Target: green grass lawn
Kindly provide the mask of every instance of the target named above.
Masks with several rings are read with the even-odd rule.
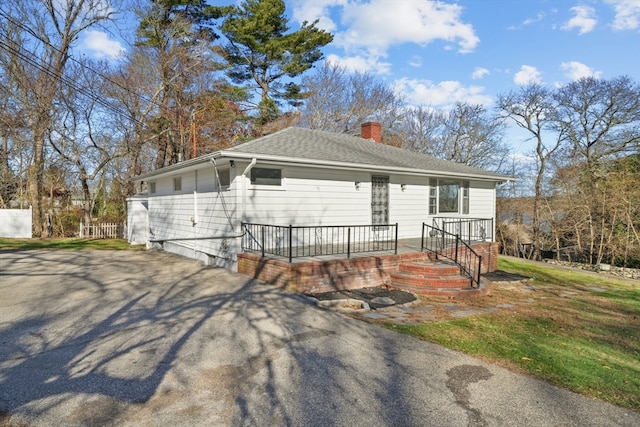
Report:
[[[438,321],[415,326],[385,324],[388,328],[454,349],[530,375],[568,389],[638,411],[640,407],[640,280],[637,284],[616,280],[610,276],[587,274],[558,268],[542,263],[533,264],[515,260],[500,259],[499,269],[532,277],[532,281],[493,287],[491,295],[465,304],[483,306],[511,303],[513,308],[465,318]]]
[[[141,246],[130,246],[125,239],[86,239],[74,238],[52,239],[10,239],[0,238],[0,250],[98,250],[124,250],[141,249],[145,247]]]

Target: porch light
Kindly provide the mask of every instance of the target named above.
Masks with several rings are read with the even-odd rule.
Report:
[[[234,160],[230,160],[229,164],[231,168],[235,168],[235,164]]]
[[[402,183],[404,184],[401,184],[401,191],[404,192],[406,188],[406,184]]]
[[[361,182],[359,181],[355,181],[355,189],[358,190],[360,189]]]

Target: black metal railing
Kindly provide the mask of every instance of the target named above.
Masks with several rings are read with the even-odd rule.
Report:
[[[434,217],[432,226],[433,226],[454,235],[458,235],[461,239],[467,242],[478,241],[493,241],[493,232],[494,228],[493,223],[493,219],[471,218],[441,217]]]
[[[242,223],[244,234],[242,245],[243,251],[258,253],[262,256],[270,255],[288,258],[291,263],[293,258],[306,257],[313,257],[325,255],[345,255],[349,258],[352,254],[369,252],[392,251],[397,255],[398,241],[398,224],[378,225],[310,226],[283,226],[264,224]]]
[[[450,260],[460,267],[462,273],[470,278],[472,287],[479,287],[482,263],[482,256],[478,254],[463,240],[457,234],[453,234],[440,228],[423,223],[422,228],[421,251],[427,250],[433,252],[437,258],[441,256]]]

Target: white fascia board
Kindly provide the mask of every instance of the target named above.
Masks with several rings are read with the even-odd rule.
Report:
[[[167,176],[176,175],[193,170],[199,169],[202,164],[210,162],[210,159],[216,159],[220,157],[220,152],[216,152],[204,156],[174,164],[169,166],[136,176],[131,179],[132,182],[146,181],[163,176]]]
[[[310,159],[291,158],[279,156],[259,155],[245,153],[229,152],[221,151],[221,157],[229,158],[229,160],[250,160],[254,158],[258,159],[258,165],[262,162],[266,162],[270,164],[283,166],[290,165],[314,168],[364,171],[392,173],[400,175],[439,177],[471,178],[476,180],[496,182],[512,181],[513,178],[506,176],[501,176],[493,177],[476,174],[461,174],[452,172],[417,169],[357,164],[345,162],[339,162]]]
[[[463,174],[452,172],[394,167],[390,167],[343,162],[326,161],[322,160],[293,158],[287,157],[227,151],[219,151],[207,155],[176,164],[154,171],[134,177],[131,181],[145,181],[162,176],[171,176],[201,168],[202,164],[209,163],[211,159],[222,159],[226,161],[220,165],[232,160],[242,161],[243,160],[250,161],[255,158],[259,163],[264,162],[275,165],[290,165],[313,168],[363,171],[415,176],[442,177],[469,178],[475,180],[497,182],[509,182],[515,179],[507,176],[498,176],[494,177],[477,174]]]

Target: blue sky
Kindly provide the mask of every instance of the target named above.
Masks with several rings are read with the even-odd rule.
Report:
[[[553,85],[563,84],[584,76],[610,78],[625,74],[640,82],[640,0],[554,0],[464,0],[456,3],[424,0],[291,0],[287,2],[295,21],[320,19],[319,25],[335,34],[334,42],[324,50],[327,58],[351,68],[375,74],[400,90],[411,104],[446,107],[459,100],[493,106],[496,95],[533,81]]]
[[[399,91],[410,105],[448,109],[457,101],[480,104],[493,108],[497,94],[506,93],[530,82],[538,82],[554,87],[589,75],[605,79],[627,75],[640,83],[640,0],[462,0],[458,2],[425,0],[285,0],[293,29],[298,22],[319,20],[318,26],[334,34],[334,41],[324,49],[325,57],[350,69],[371,73]],[[125,46],[108,34],[100,31],[90,31],[81,40],[80,48],[93,56],[112,57],[127,50]],[[229,2],[209,0],[213,4],[229,4]]]
[[[640,82],[640,0],[463,0],[458,2],[423,0],[285,0],[293,28],[297,22],[319,20],[318,26],[334,34],[334,42],[324,49],[325,57],[350,69],[370,72],[400,91],[410,104],[446,108],[458,101],[477,103],[492,107],[497,95],[534,81],[550,85],[559,85],[584,76],[594,76],[607,79],[625,74]],[[126,46],[103,31],[91,30],[84,35],[79,48],[95,57],[111,57],[126,50]],[[211,1],[212,4],[229,4],[223,1]]]

